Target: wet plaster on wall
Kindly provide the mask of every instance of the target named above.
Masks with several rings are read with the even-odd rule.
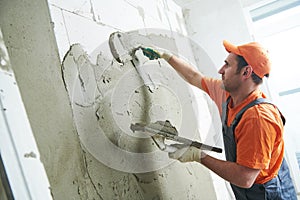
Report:
[[[96,59],[90,57],[83,49],[79,43],[71,46],[63,61],[62,70],[64,83],[68,93],[73,112],[73,117],[77,132],[81,142],[83,162],[81,168],[85,175],[72,182],[78,187],[78,193],[82,199],[94,197],[102,199],[196,199],[204,195],[208,199],[215,199],[215,194],[209,173],[199,164],[182,164],[168,159],[167,154],[159,151],[149,137],[141,133],[132,133],[129,128],[131,123],[142,122],[146,123],[169,119],[181,131],[191,135],[185,135],[195,140],[198,123],[195,119],[191,102],[193,95],[185,91],[191,91],[183,80],[162,61],[150,61],[144,66],[157,85],[155,91],[149,91],[130,62],[122,65],[113,60],[100,51],[94,55]],[[176,44],[168,42],[169,47],[176,49]],[[165,40],[158,36],[158,43]],[[93,59],[97,62],[92,63]]]
[[[93,197],[97,199],[142,199],[137,196],[139,195],[132,196],[132,194],[139,194],[139,190],[137,186],[134,185],[135,179],[130,179],[129,174],[128,174],[113,170],[107,167],[100,162],[87,151],[83,145],[83,155],[84,161],[83,168],[86,174],[84,178],[87,181],[82,182],[82,177],[78,176],[78,180],[74,180],[73,184],[78,186],[78,193],[82,199],[87,199]],[[90,63],[87,56],[78,45],[73,45],[64,60],[63,65],[63,70],[64,80],[72,102],[74,106],[78,109],[78,113],[74,113],[75,120],[76,114],[88,113],[95,103],[92,98],[93,98],[94,91],[89,91],[88,88],[92,88],[89,80],[95,76],[88,76],[88,72],[83,69],[89,69]],[[84,97],[74,91],[73,78],[77,78],[76,80],[82,93],[86,94]],[[87,118],[98,119],[98,118],[94,109],[93,110],[92,116],[87,115]],[[104,83],[108,83],[110,79],[107,79],[103,76],[100,81]],[[96,98],[102,98],[102,93],[96,93]],[[76,67],[73,72],[69,67]],[[124,184],[131,187],[127,190]],[[82,131],[79,126],[79,136]],[[83,129],[89,129],[88,125]],[[112,136],[107,136],[113,140]],[[84,184],[89,182],[91,184]]]

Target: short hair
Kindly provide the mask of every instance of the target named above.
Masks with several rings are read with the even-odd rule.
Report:
[[[237,55],[237,59],[238,63],[237,72],[238,73],[245,67],[248,65],[248,64],[244,58],[245,57],[243,57],[239,55]],[[258,85],[262,83],[263,81],[260,77],[253,72],[252,71],[251,77],[254,83]],[[267,77],[269,76],[267,75],[266,75]]]

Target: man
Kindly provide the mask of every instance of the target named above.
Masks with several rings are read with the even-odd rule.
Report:
[[[237,199],[253,199],[257,200],[262,199],[297,199],[294,187],[284,157],[283,125],[285,121],[277,107],[267,101],[265,95],[259,88],[264,76],[268,77],[271,69],[271,65],[268,53],[260,44],[253,42],[238,46],[234,45],[224,40],[223,45],[229,54],[225,61],[225,63],[218,72],[222,76],[222,80],[219,80],[206,77],[194,68],[177,57],[166,53],[160,53],[151,49],[143,49],[144,55],[152,59],[159,58],[163,58],[179,73],[184,77],[186,81],[208,93],[210,97],[214,100],[222,116],[223,136],[225,149],[226,161],[220,160],[205,154],[195,147],[183,147],[177,145],[178,150],[168,154],[170,158],[177,159],[182,162],[199,162],[226,180],[230,182],[234,193]]]

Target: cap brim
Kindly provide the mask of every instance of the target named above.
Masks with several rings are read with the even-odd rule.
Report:
[[[238,55],[240,55],[240,53],[237,46],[236,46],[232,44],[226,40],[225,41],[224,39],[223,44],[225,48],[228,53],[234,53]]]

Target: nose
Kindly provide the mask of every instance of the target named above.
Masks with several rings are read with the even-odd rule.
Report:
[[[226,65],[223,65],[218,71],[219,74],[223,74],[224,72],[224,66]]]

